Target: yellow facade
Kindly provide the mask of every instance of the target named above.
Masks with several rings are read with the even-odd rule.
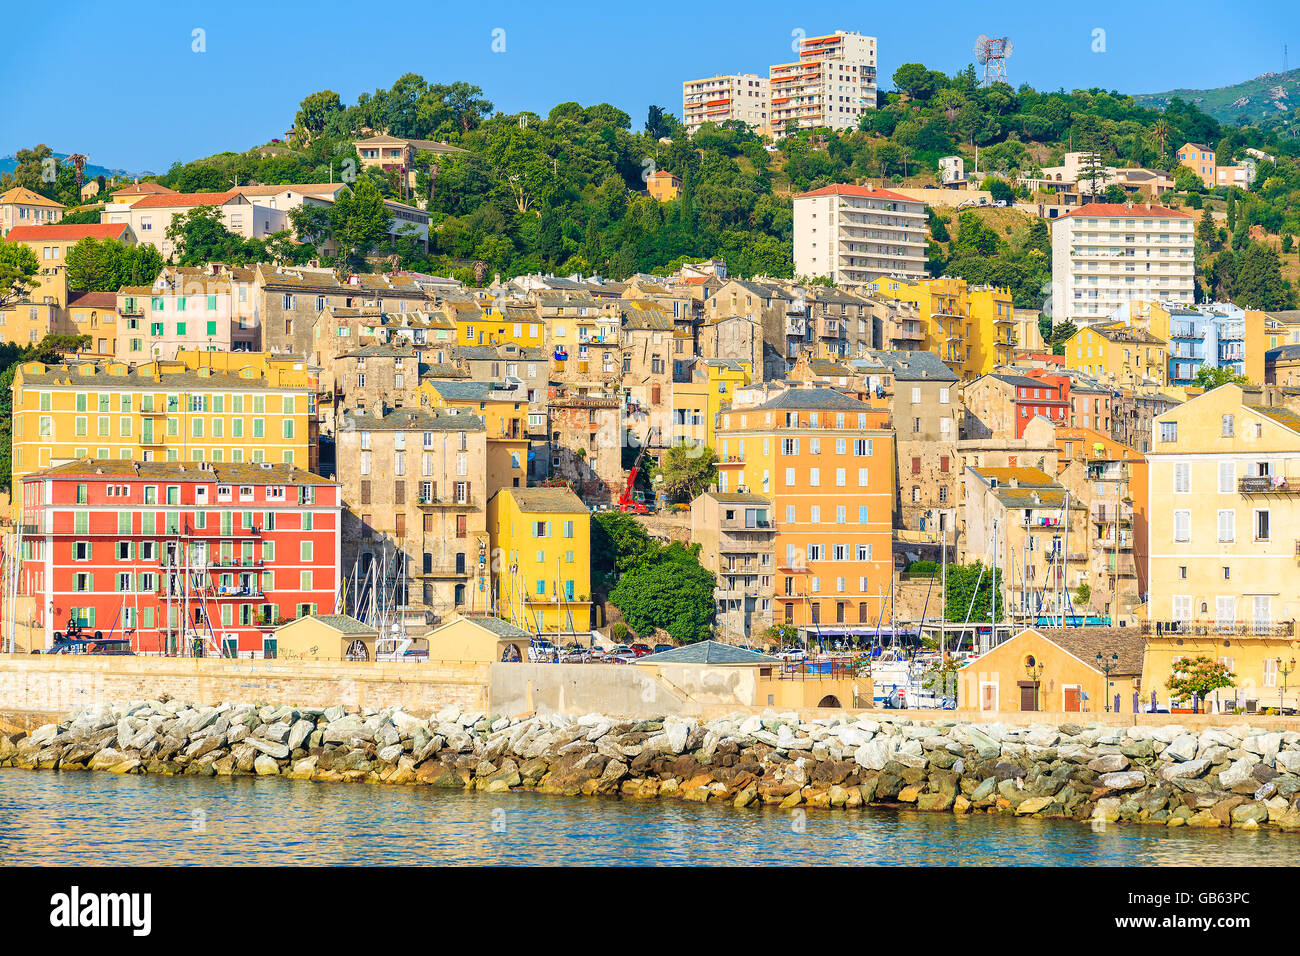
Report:
[[[1132,386],[1151,381],[1166,386],[1168,367],[1166,341],[1144,330],[1117,324],[1086,327],[1078,331],[1065,345],[1066,368],[1083,372],[1103,383],[1118,386]]]
[[[460,409],[472,412],[485,420],[487,440],[487,480],[486,493],[489,498],[500,489],[525,487],[527,483],[528,453],[529,442],[527,428],[528,405],[526,394],[519,391],[493,388],[491,383],[426,382],[419,386],[419,401],[435,407]]]
[[[301,360],[254,353],[181,352],[176,360],[132,367],[120,362],[90,362],[53,365],[31,362],[19,366],[13,378],[12,486],[19,489],[23,476],[61,462],[81,458],[147,461],[268,462],[313,467],[314,385]],[[14,495],[16,515],[22,495]]]
[[[1092,643],[1085,652],[1079,647],[1068,648],[1049,637],[1031,628],[1021,632],[964,666],[957,674],[958,710],[993,712],[1018,712],[1099,713],[1115,709],[1115,695],[1119,694],[1119,713],[1133,713],[1133,692],[1138,689],[1134,663],[1126,657],[1111,663],[1109,677],[1103,667],[1112,652],[1108,644],[1102,662],[1095,657]],[[1071,640],[1069,633],[1058,636],[1062,640]]]
[[[461,311],[456,315],[457,337],[458,344],[468,346],[496,346],[512,343],[522,347],[537,347],[545,344],[543,323],[536,313],[518,309],[500,310],[490,304],[480,312]]]
[[[1266,688],[1265,661],[1278,656],[1275,642],[1293,642],[1300,602],[1300,416],[1284,408],[1248,405],[1242,387],[1229,384],[1207,392],[1156,418],[1149,467],[1149,630],[1192,647],[1194,637],[1214,646],[1212,657],[1230,659],[1242,682]],[[1152,673],[1144,684],[1164,694],[1168,655],[1149,664]]]
[[[1191,701],[1173,701],[1166,684],[1173,672],[1173,663],[1179,659],[1204,657],[1224,664],[1233,675],[1234,688],[1220,689],[1199,705],[1200,712],[1213,712],[1237,708],[1259,710],[1297,707],[1300,676],[1293,663],[1300,655],[1300,644],[1292,633],[1273,636],[1242,636],[1211,633],[1152,635],[1147,643],[1142,680],[1146,698],[1153,689],[1162,705],[1182,710],[1191,709]]]
[[[882,276],[867,282],[866,288],[891,298],[916,303],[924,336],[923,349],[937,355],[958,375],[969,380],[992,371],[995,367],[1011,363],[1017,343],[1017,323],[1010,290],[997,288],[970,288],[964,279],[953,277],[931,278],[913,282]]]
[[[84,302],[72,302],[66,309],[68,322],[74,330],[73,334],[84,334],[90,338],[89,352],[97,356],[112,357],[116,352],[118,321],[119,317],[115,307],[84,304]]]
[[[567,488],[504,489],[493,495],[488,501],[487,524],[492,550],[492,584],[498,615],[529,632],[555,636],[589,633],[591,626],[591,580],[590,513],[578,497]]]
[[[751,384],[752,364],[747,362],[732,362],[717,360],[701,360],[695,365],[690,382],[674,382],[672,392],[673,409],[674,413],[671,444],[702,444],[711,448],[715,447],[717,414],[730,405],[736,388]]]

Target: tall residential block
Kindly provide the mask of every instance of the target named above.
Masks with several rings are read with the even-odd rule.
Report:
[[[716,76],[683,82],[683,123],[692,136],[706,122],[720,124],[729,121],[739,121],[760,132],[769,132],[769,79],[752,73]]]
[[[876,73],[877,39],[854,32],[837,31],[833,34],[802,38],[798,44],[798,59],[792,62],[772,65],[769,70],[770,118],[773,132],[780,136],[791,124],[798,129],[828,128],[838,130],[855,129],[864,112],[877,106]]]
[[[772,501],[772,519],[775,523],[775,571],[772,577],[775,623],[792,625],[811,638],[870,633],[888,617],[892,566],[892,527],[896,485],[894,437],[886,412],[825,387],[795,387],[757,405],[732,407],[722,412],[718,429],[719,491],[762,495]]]
[[[274,627],[287,620],[335,610],[339,577],[340,519],[339,485],[288,464],[151,462],[83,459],[25,476],[18,496],[22,517],[20,594],[34,597],[29,635],[34,646],[52,646],[54,632],[65,633],[73,621],[87,633],[129,639],[136,653],[196,656],[275,657]]]
[[[864,185],[835,184],[795,196],[793,203],[794,232],[793,253],[796,278],[829,278],[840,285],[859,285],[882,275],[916,280],[927,276],[926,235],[928,221],[925,203],[891,191]]]
[[[1287,407],[1265,405],[1262,393],[1228,383],[1157,416],[1148,462],[1149,582],[1148,592],[1150,688],[1166,699],[1164,684],[1175,658],[1204,656],[1224,663],[1236,676],[1236,690],[1226,694],[1276,706],[1279,689],[1278,658],[1292,659],[1299,602],[1297,595],[1300,513],[1300,416]]]
[[[1194,220],[1189,214],[1154,204],[1112,203],[1088,203],[1052,220],[1052,314],[1054,323],[1070,320],[1081,326],[1105,322],[1117,308],[1135,300],[1191,302],[1194,296],[1195,276],[1194,251]]]

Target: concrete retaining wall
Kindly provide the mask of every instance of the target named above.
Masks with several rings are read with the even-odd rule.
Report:
[[[491,669],[490,712],[511,716],[530,714],[581,714],[593,712],[637,718],[648,718],[665,715],[700,715],[700,705],[678,688],[663,680],[650,668],[608,664],[493,663]]]
[[[129,657],[118,658],[29,655],[0,655],[0,711],[17,721],[23,713],[64,714],[106,702],[156,698],[165,693],[179,699],[214,703],[235,700],[314,707],[400,707],[412,714],[425,715],[449,706],[471,711],[488,709],[488,665],[474,662],[438,664],[253,660]]]

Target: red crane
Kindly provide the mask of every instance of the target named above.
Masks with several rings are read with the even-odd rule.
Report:
[[[618,500],[617,505],[618,510],[625,512],[633,512],[639,514],[649,514],[651,510],[644,501],[635,499],[633,495],[633,491],[636,479],[640,471],[641,464],[656,429],[652,427],[647,430],[645,439],[629,472],[625,488]]]

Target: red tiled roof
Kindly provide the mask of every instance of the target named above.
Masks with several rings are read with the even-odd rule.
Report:
[[[69,308],[81,307],[116,310],[116,293],[110,292],[81,292],[69,294],[68,303]]]
[[[51,224],[32,226],[20,226],[12,228],[7,237],[10,242],[36,242],[54,240],[80,240],[85,238],[106,239],[120,239],[129,228],[127,224]]]
[[[890,191],[849,184],[834,184],[819,189],[797,195],[795,198],[819,197],[833,195],[844,195],[867,198],[876,198],[919,203],[923,201]]]
[[[208,206],[222,204],[239,195],[232,191],[217,193],[170,193],[147,196],[132,204],[132,209],[147,208],[159,208]]]
[[[1192,218],[1189,214],[1158,205],[1114,203],[1087,203],[1057,218],[1076,216],[1164,218]]]

